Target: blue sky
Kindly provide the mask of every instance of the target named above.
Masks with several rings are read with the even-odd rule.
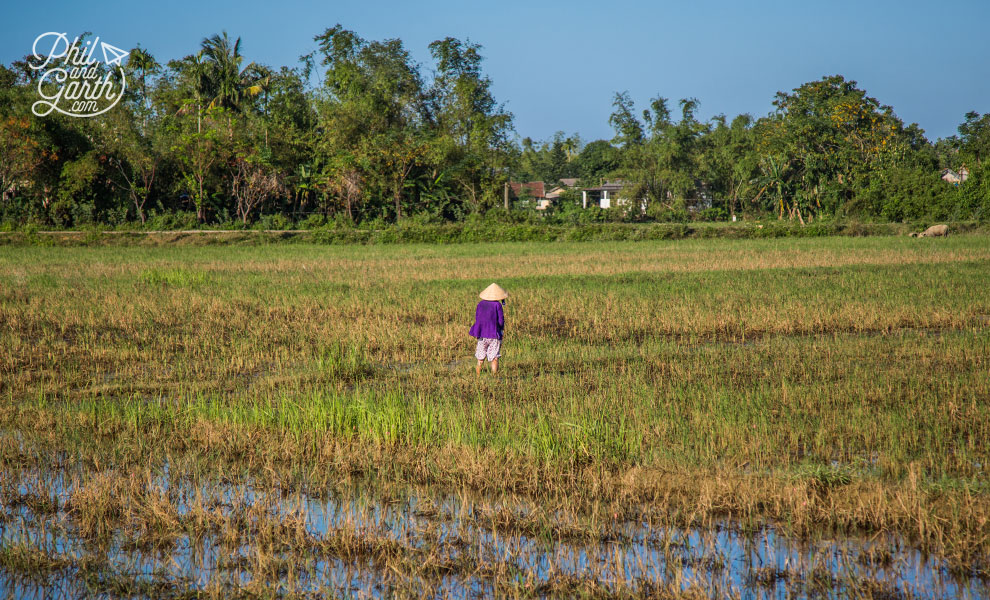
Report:
[[[828,74],[842,74],[895,111],[905,122],[918,122],[931,139],[952,135],[967,111],[990,112],[990,3],[985,0],[946,0],[939,2],[877,0],[808,2],[705,0],[679,2],[628,0],[552,2],[505,0],[498,2],[431,0],[397,2],[384,0],[307,2],[297,0],[221,2],[155,1],[90,3],[16,2],[4,9],[0,27],[0,61],[6,64],[29,53],[35,36],[46,31],[66,32],[71,37],[88,29],[104,41],[126,49],[141,44],[162,62],[194,52],[203,38],[223,30],[241,38],[245,58],[274,66],[296,66],[298,56],[314,49],[313,36],[338,22],[367,39],[401,38],[416,60],[429,66],[428,43],[448,35],[481,44],[497,99],[514,113],[517,133],[543,140],[557,131],[580,134],[585,142],[614,135],[607,123],[614,92],[627,90],[641,107],[657,94],[675,100],[692,95],[700,100],[699,116],[706,119],[718,113],[764,115],[771,110],[773,95]]]

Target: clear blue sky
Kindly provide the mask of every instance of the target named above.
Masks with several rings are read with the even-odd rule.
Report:
[[[66,32],[71,37],[88,29],[108,43],[127,49],[140,44],[163,62],[195,52],[202,38],[224,30],[241,38],[245,58],[274,66],[296,66],[298,56],[314,49],[313,36],[338,22],[367,39],[401,38],[416,60],[429,65],[428,43],[449,35],[481,44],[497,99],[514,113],[517,133],[543,140],[558,130],[579,134],[586,141],[613,136],[607,122],[614,92],[627,89],[640,107],[658,93],[673,100],[692,95],[700,100],[699,117],[747,112],[759,117],[769,112],[774,94],[828,74],[842,74],[895,111],[904,121],[920,123],[931,140],[953,134],[967,111],[990,112],[990,3],[986,0],[870,0],[782,1],[700,0],[679,2],[632,0],[550,2],[506,0],[482,3],[474,0],[332,1],[307,3],[298,0],[199,2],[185,0],[112,2],[9,2],[0,21],[0,61],[6,64],[29,53],[34,37],[45,31]]]

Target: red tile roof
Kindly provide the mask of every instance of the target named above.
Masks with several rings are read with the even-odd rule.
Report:
[[[545,198],[545,184],[541,181],[533,181],[531,182],[510,182],[510,188],[514,196],[519,197],[524,195],[530,198]]]

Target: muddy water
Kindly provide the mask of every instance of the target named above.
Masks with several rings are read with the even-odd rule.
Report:
[[[156,510],[174,515],[171,525],[152,525],[167,533],[168,543],[142,544],[149,522],[130,520],[112,511],[102,515],[109,533],[96,538],[82,527],[77,493],[93,479],[83,471],[7,472],[0,501],[0,549],[35,548],[59,562],[46,566],[0,566],[0,596],[16,598],[82,597],[95,594],[154,597],[190,590],[209,591],[260,588],[283,595],[344,595],[375,598],[406,595],[463,598],[493,595],[567,596],[585,589],[607,594],[648,595],[651,591],[699,588],[712,597],[772,598],[798,596],[845,597],[858,594],[896,598],[987,597],[990,591],[981,579],[953,576],[939,559],[922,555],[896,538],[791,540],[771,528],[743,533],[729,523],[707,530],[662,529],[647,522],[612,520],[584,522],[572,515],[557,515],[520,498],[488,498],[420,489],[383,493],[352,487],[313,495],[257,490],[244,483],[196,482],[169,473],[167,465],[140,486],[158,502]],[[264,534],[273,527],[286,526],[274,536]]]

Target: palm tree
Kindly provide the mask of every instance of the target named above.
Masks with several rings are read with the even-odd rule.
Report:
[[[249,96],[254,96],[262,92],[262,86],[258,85],[258,80],[264,76],[260,67],[253,62],[241,69],[243,57],[240,53],[241,40],[239,36],[232,44],[226,31],[202,40],[200,54],[207,69],[211,100],[209,107],[220,106],[240,111],[244,99]]]
[[[161,66],[148,51],[138,46],[129,52],[128,61],[128,67],[139,74],[138,76],[140,84],[141,94],[144,104],[145,109],[149,108],[150,104],[150,100],[147,94],[147,77],[160,72]]]
[[[577,155],[577,150],[580,145],[580,138],[576,133],[575,135],[564,139],[562,143],[562,148],[566,155],[567,162],[571,162]]]
[[[273,72],[269,67],[261,65],[255,67],[255,85],[251,86],[248,90],[256,90],[252,94],[262,93],[262,111],[265,118],[264,123],[265,147],[268,148],[268,109],[269,95],[273,88]]]
[[[196,98],[197,122],[197,133],[201,133],[202,111],[202,106],[203,98],[208,95],[211,87],[208,65],[203,60],[203,51],[196,54],[186,57],[185,74]]]
[[[274,73],[269,67],[262,65],[256,65],[253,75],[255,76],[254,85],[250,86],[249,91],[252,95],[262,94],[262,112],[267,116],[267,111],[269,99],[269,95],[274,87]]]

